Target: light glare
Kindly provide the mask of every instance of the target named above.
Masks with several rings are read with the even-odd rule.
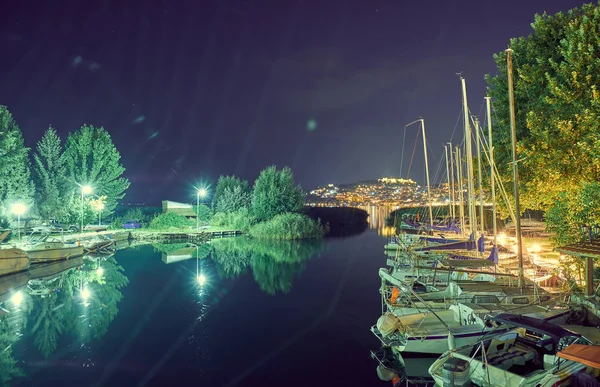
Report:
[[[11,212],[16,215],[22,215],[24,214],[26,210],[26,206],[22,203],[21,202],[17,202],[11,206]]]
[[[81,187],[82,191],[82,192],[84,195],[92,193],[92,187],[88,185],[85,185]]]
[[[199,274],[197,279],[199,284],[202,285],[204,285],[205,284],[207,280],[205,276],[203,274]]]
[[[96,270],[97,274],[97,275],[101,276],[103,273],[104,272],[102,267],[100,267]]]
[[[81,290],[81,296],[84,301],[88,300],[91,294],[91,293],[88,288],[83,288],[85,289]]]
[[[15,306],[19,306],[23,300],[23,296],[22,292],[18,291],[11,297],[11,301]]]

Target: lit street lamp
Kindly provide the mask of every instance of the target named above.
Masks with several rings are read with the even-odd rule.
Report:
[[[90,185],[85,185],[81,187],[81,227],[80,232],[83,232],[84,224],[83,226],[84,220],[84,195],[92,193],[92,189]]]
[[[198,231],[199,227],[199,204],[201,196],[203,198],[206,196],[207,192],[207,191],[205,188],[201,188],[197,190],[197,206],[196,210],[197,214],[196,231]]]
[[[21,240],[20,219],[21,215],[25,213],[26,209],[26,207],[23,203],[19,202],[14,204],[13,204],[11,208],[11,212],[16,215],[17,215],[18,221],[18,238],[20,242]]]
[[[98,224],[100,227],[101,223],[101,218],[102,210],[103,210],[105,206],[103,202],[99,202],[97,206],[99,219]]]

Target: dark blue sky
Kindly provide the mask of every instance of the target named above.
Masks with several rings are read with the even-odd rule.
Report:
[[[157,203],[162,199],[187,200],[191,186],[198,181],[213,182],[221,174],[235,174],[252,181],[266,165],[290,166],[305,189],[332,182],[341,183],[399,174],[404,125],[422,116],[426,122],[432,177],[443,155],[443,144],[453,139],[459,142],[461,99],[459,72],[466,78],[471,112],[480,113],[485,89],[484,74],[496,71],[492,54],[507,48],[509,38],[528,34],[535,13],[564,11],[583,3],[569,0],[479,1],[332,0],[98,1],[4,1],[0,15],[0,104],[7,105],[21,127],[28,146],[33,147],[50,124],[63,136],[85,123],[105,127],[113,137],[132,185],[125,200]],[[424,182],[422,149],[418,147],[409,177]],[[417,126],[406,142],[404,166],[409,164]],[[311,119],[317,123],[313,131],[306,126]]]

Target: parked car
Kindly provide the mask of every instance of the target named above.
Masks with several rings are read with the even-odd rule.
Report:
[[[136,220],[128,220],[124,222],[123,227],[123,228],[128,229],[136,229],[141,228],[141,223]]]

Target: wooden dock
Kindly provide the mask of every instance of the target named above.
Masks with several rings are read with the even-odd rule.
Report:
[[[223,230],[221,231],[186,232],[168,231],[157,231],[153,232],[149,231],[133,232],[131,235],[134,240],[145,241],[179,242],[196,242],[201,243],[206,242],[213,238],[232,237],[238,236],[242,234],[240,230]]]

